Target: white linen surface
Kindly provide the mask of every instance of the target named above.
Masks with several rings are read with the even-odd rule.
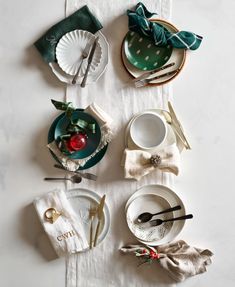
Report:
[[[107,69],[98,82],[88,86],[84,89],[76,86],[68,86],[65,95],[65,100],[73,102],[78,108],[84,108],[92,102],[96,102],[101,108],[111,115],[115,121],[116,129],[116,136],[109,145],[107,153],[102,161],[89,171],[98,174],[98,182],[84,180],[79,186],[90,189],[101,194],[107,194],[107,201],[111,214],[111,228],[105,240],[96,248],[91,251],[71,256],[67,263],[67,279],[75,272],[77,277],[72,283],[69,279],[66,286],[96,287],[101,286],[109,287],[132,286],[138,287],[146,286],[154,286],[171,282],[166,274],[152,266],[143,266],[138,268],[135,259],[122,256],[118,251],[120,247],[129,243],[134,243],[135,239],[129,231],[125,220],[124,207],[127,200],[137,189],[146,184],[157,183],[172,186],[174,179],[174,175],[160,172],[149,174],[137,182],[124,179],[124,173],[121,161],[124,148],[124,133],[126,125],[133,115],[146,109],[157,108],[167,108],[167,102],[170,96],[171,88],[169,84],[161,87],[153,87],[141,89],[136,89],[130,86],[129,82],[131,78],[122,65],[121,56],[121,47],[122,41],[128,29],[128,20],[126,14],[126,10],[134,7],[139,1],[121,0],[117,1],[93,0],[66,0],[66,17],[86,3],[104,26],[102,31],[109,43],[110,48],[109,61]],[[157,11],[158,17],[168,20],[171,16],[171,0],[142,1],[150,11]],[[73,187],[69,182],[67,188]]]

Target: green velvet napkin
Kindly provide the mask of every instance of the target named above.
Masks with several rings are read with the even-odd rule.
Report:
[[[86,5],[85,5],[74,13],[68,17],[51,27],[41,38],[37,40],[34,44],[43,58],[47,63],[54,62],[56,61],[55,53],[55,49],[58,42],[63,35],[71,31],[78,29],[82,30],[86,30],[92,33],[95,33],[103,27],[99,20],[94,16]]]
[[[140,34],[153,40],[156,46],[163,46],[170,45],[175,48],[184,49],[196,50],[201,45],[202,37],[191,32],[185,31],[181,31],[176,33],[172,33],[168,31],[165,27],[158,23],[149,21],[149,19],[156,13],[152,13],[147,10],[143,3],[139,2],[136,7],[135,11],[127,10],[127,14],[129,19],[129,30],[136,32]]]

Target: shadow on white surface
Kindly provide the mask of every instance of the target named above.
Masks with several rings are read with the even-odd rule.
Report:
[[[49,66],[43,59],[40,54],[37,50],[35,46],[33,44],[25,49],[25,56],[23,60],[23,65],[31,69],[33,68],[37,68],[41,73],[44,79],[48,84],[48,85],[52,85],[53,87],[61,90],[61,87],[65,86],[65,84],[59,81],[59,80],[54,74]]]
[[[45,232],[39,220],[38,216],[34,207],[33,204],[32,204],[25,206],[22,210],[20,217],[20,225],[19,229],[20,235],[26,242],[38,251],[46,261],[50,261],[54,260],[58,258],[51,244],[49,239],[45,233]]]

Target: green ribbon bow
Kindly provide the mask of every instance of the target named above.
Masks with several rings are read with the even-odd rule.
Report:
[[[136,6],[135,11],[127,10],[127,14],[129,19],[129,30],[136,32],[142,35],[152,39],[157,46],[163,46],[170,45],[175,48],[184,49],[196,50],[201,45],[202,37],[194,33],[185,31],[181,31],[176,33],[172,33],[168,31],[165,27],[158,23],[147,20],[157,13],[152,13],[147,10],[143,3],[139,2]]]
[[[95,123],[89,123],[81,119],[73,119],[71,118],[74,111],[76,111],[76,108],[74,108],[72,102],[65,103],[65,102],[58,101],[51,99],[52,104],[54,105],[57,110],[60,110],[65,111],[65,115],[70,119],[70,123],[67,128],[66,131],[69,133],[61,137],[66,137],[71,133],[75,133],[87,131],[92,131],[90,132],[95,133]]]

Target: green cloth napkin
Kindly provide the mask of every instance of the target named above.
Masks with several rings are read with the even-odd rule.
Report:
[[[136,6],[135,11],[127,10],[127,14],[129,19],[129,30],[136,32],[142,35],[152,39],[157,46],[163,46],[170,45],[174,47],[174,48],[195,50],[201,45],[202,37],[191,32],[181,31],[176,33],[172,33],[168,31],[165,27],[158,23],[147,20],[157,13],[152,13],[147,10],[143,3],[139,2]]]
[[[95,33],[103,27],[99,20],[94,16],[86,5],[85,5],[70,16],[59,22],[50,28],[42,37],[37,40],[34,44],[43,58],[47,63],[54,62],[56,61],[55,53],[55,49],[58,42],[63,35],[71,31],[78,29],[82,30],[86,30],[92,33]]]

